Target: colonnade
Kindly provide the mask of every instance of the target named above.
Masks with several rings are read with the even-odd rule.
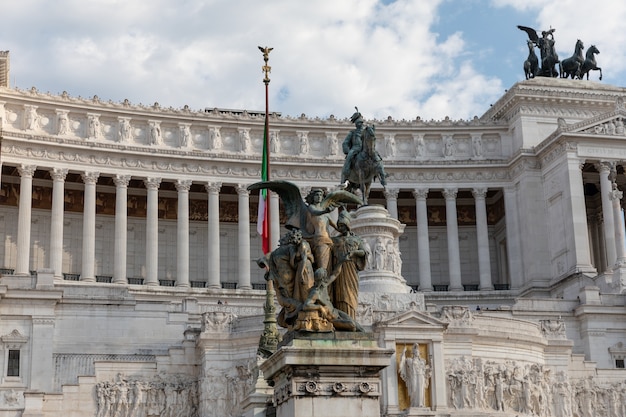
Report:
[[[20,178],[20,198],[19,202],[15,275],[30,275],[29,265],[31,241],[32,184],[36,166],[22,165],[17,168]],[[84,185],[81,281],[96,282],[95,260],[96,234],[96,184],[100,174],[96,172],[83,172],[81,175]],[[116,188],[115,213],[113,283],[127,284],[126,270],[128,241],[127,236],[127,207],[128,187],[131,176],[116,173],[112,178]],[[63,248],[64,198],[65,181],[68,169],[52,168],[49,173],[53,181],[50,230],[50,268],[54,271],[55,279],[62,279]],[[145,177],[144,182],[147,192],[146,223],[146,252],[144,285],[159,286],[158,267],[159,260],[158,241],[158,192],[162,179],[157,177]],[[178,204],[177,226],[176,287],[190,287],[189,264],[189,193],[192,181],[188,179],[179,179],[175,181]],[[205,187],[208,194],[208,240],[207,251],[208,273],[206,288],[221,288],[220,273],[220,227],[219,192],[222,186],[221,182],[206,182]],[[252,289],[251,276],[249,191],[246,184],[237,184],[238,206],[238,254],[237,289]],[[278,197],[273,195],[270,200],[273,224],[279,225]],[[279,232],[280,228],[274,228],[275,237]]]
[[[599,171],[604,233],[602,242],[608,267],[626,263],[626,248],[624,244],[624,229],[620,204],[621,194],[610,177],[614,164],[598,163],[595,168]],[[20,186],[15,275],[29,275],[33,175],[37,168],[32,165],[20,165],[16,168],[20,176]],[[100,172],[81,172],[84,185],[84,199],[82,245],[82,266],[80,279],[87,282],[96,281],[95,261],[96,185]],[[112,178],[116,188],[115,206],[114,261],[112,283],[127,284],[126,261],[128,244],[127,231],[127,208],[129,175],[115,174]],[[154,286],[159,285],[158,268],[159,259],[158,244],[158,196],[161,177],[147,177],[143,179],[147,191],[145,275],[143,285]],[[50,266],[58,280],[62,278],[63,241],[64,189],[68,168],[52,168],[49,173],[53,181],[50,234]],[[174,179],[178,195],[176,287],[189,287],[189,191],[192,183],[191,179]],[[507,257],[510,282],[521,282],[523,270],[520,217],[517,206],[517,195],[514,186],[503,188],[505,210]],[[205,184],[208,197],[208,244],[206,249],[208,272],[206,288],[220,288],[220,242],[219,194],[223,183],[212,181]],[[249,191],[246,184],[235,184],[238,201],[238,216],[237,287],[243,289],[251,288],[251,276]],[[449,278],[448,291],[463,291],[456,202],[458,187],[441,188],[445,200],[447,248]],[[420,187],[412,190],[415,201],[417,229],[417,254],[420,290],[428,292],[434,290],[431,269],[427,207],[428,188]],[[486,201],[487,187],[472,188],[476,212],[476,246],[478,254],[479,286],[480,291],[493,290]],[[272,192],[271,201],[273,248],[280,234],[278,196]],[[384,192],[389,215],[398,219],[398,189],[389,187]],[[584,204],[575,203],[574,211],[584,210]]]
[[[626,252],[625,233],[622,209],[620,202],[623,196],[622,192],[618,190],[615,181],[616,167],[614,162],[601,162],[594,165],[600,174],[600,186],[602,213],[602,218],[604,235],[600,242],[604,245],[605,263],[602,267],[609,269],[626,265]]]

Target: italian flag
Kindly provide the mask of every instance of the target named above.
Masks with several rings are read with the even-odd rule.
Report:
[[[259,193],[257,231],[262,239],[262,248],[264,255],[270,252],[269,214],[268,205],[268,189],[261,189]],[[269,160],[268,131],[269,129],[267,113],[265,119],[265,123],[263,145],[261,175],[261,181],[269,181]]]

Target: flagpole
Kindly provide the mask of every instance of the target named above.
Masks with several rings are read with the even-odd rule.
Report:
[[[262,172],[263,180],[266,181],[270,181],[270,146],[269,123],[269,85],[270,81],[269,74],[271,71],[271,66],[268,65],[269,58],[269,54],[273,48],[259,46],[258,48],[263,54],[264,65],[262,66],[262,70],[264,73],[264,77],[263,81],[265,85],[265,111],[264,132],[263,155],[263,159],[262,164],[265,168],[265,172]],[[265,191],[264,234],[267,234],[263,236],[264,242],[263,246],[265,254],[271,251],[271,244],[272,240],[270,222],[271,217],[270,214],[270,195],[271,193],[269,189],[264,190],[261,190],[261,193]],[[262,194],[259,195],[261,200]]]

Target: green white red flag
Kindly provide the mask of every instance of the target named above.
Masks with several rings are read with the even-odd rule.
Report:
[[[268,207],[268,189],[261,189],[259,195],[257,231],[262,239],[262,248],[264,255],[270,252],[269,212]],[[269,181],[269,158],[268,133],[269,127],[268,116],[266,113],[265,117],[265,121],[262,156],[261,181]]]

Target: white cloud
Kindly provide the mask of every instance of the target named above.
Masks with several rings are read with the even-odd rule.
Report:
[[[20,88],[36,87],[56,93],[66,90],[73,95],[92,96],[150,104],[157,101],[163,106],[220,107],[259,110],[264,108],[263,61],[257,45],[275,47],[271,55],[270,109],[289,115],[329,116],[347,117],[356,104],[368,118],[385,118],[390,115],[397,119],[460,117],[467,118],[482,114],[503,90],[501,80],[479,74],[472,59],[482,59],[468,49],[469,29],[448,31],[446,36],[436,33],[432,28],[441,21],[438,12],[441,1],[397,0],[388,4],[374,0],[322,0],[311,2],[284,0],[184,0],[176,2],[165,0],[90,0],[57,0],[53,2],[25,0],[10,3],[3,12],[3,32],[0,36],[0,49],[11,49],[12,74]],[[626,36],[619,25],[626,20],[626,5],[612,1],[610,11],[569,0],[546,4],[532,0],[520,5],[512,1],[497,0],[494,5],[534,11],[537,29],[556,27],[557,48],[562,57],[570,54],[577,36],[588,44],[595,43],[602,52],[598,59],[605,68],[605,79],[620,74],[626,64],[620,52],[626,45]],[[490,45],[486,45],[480,51],[485,56]],[[520,36],[514,32],[516,47]]]

